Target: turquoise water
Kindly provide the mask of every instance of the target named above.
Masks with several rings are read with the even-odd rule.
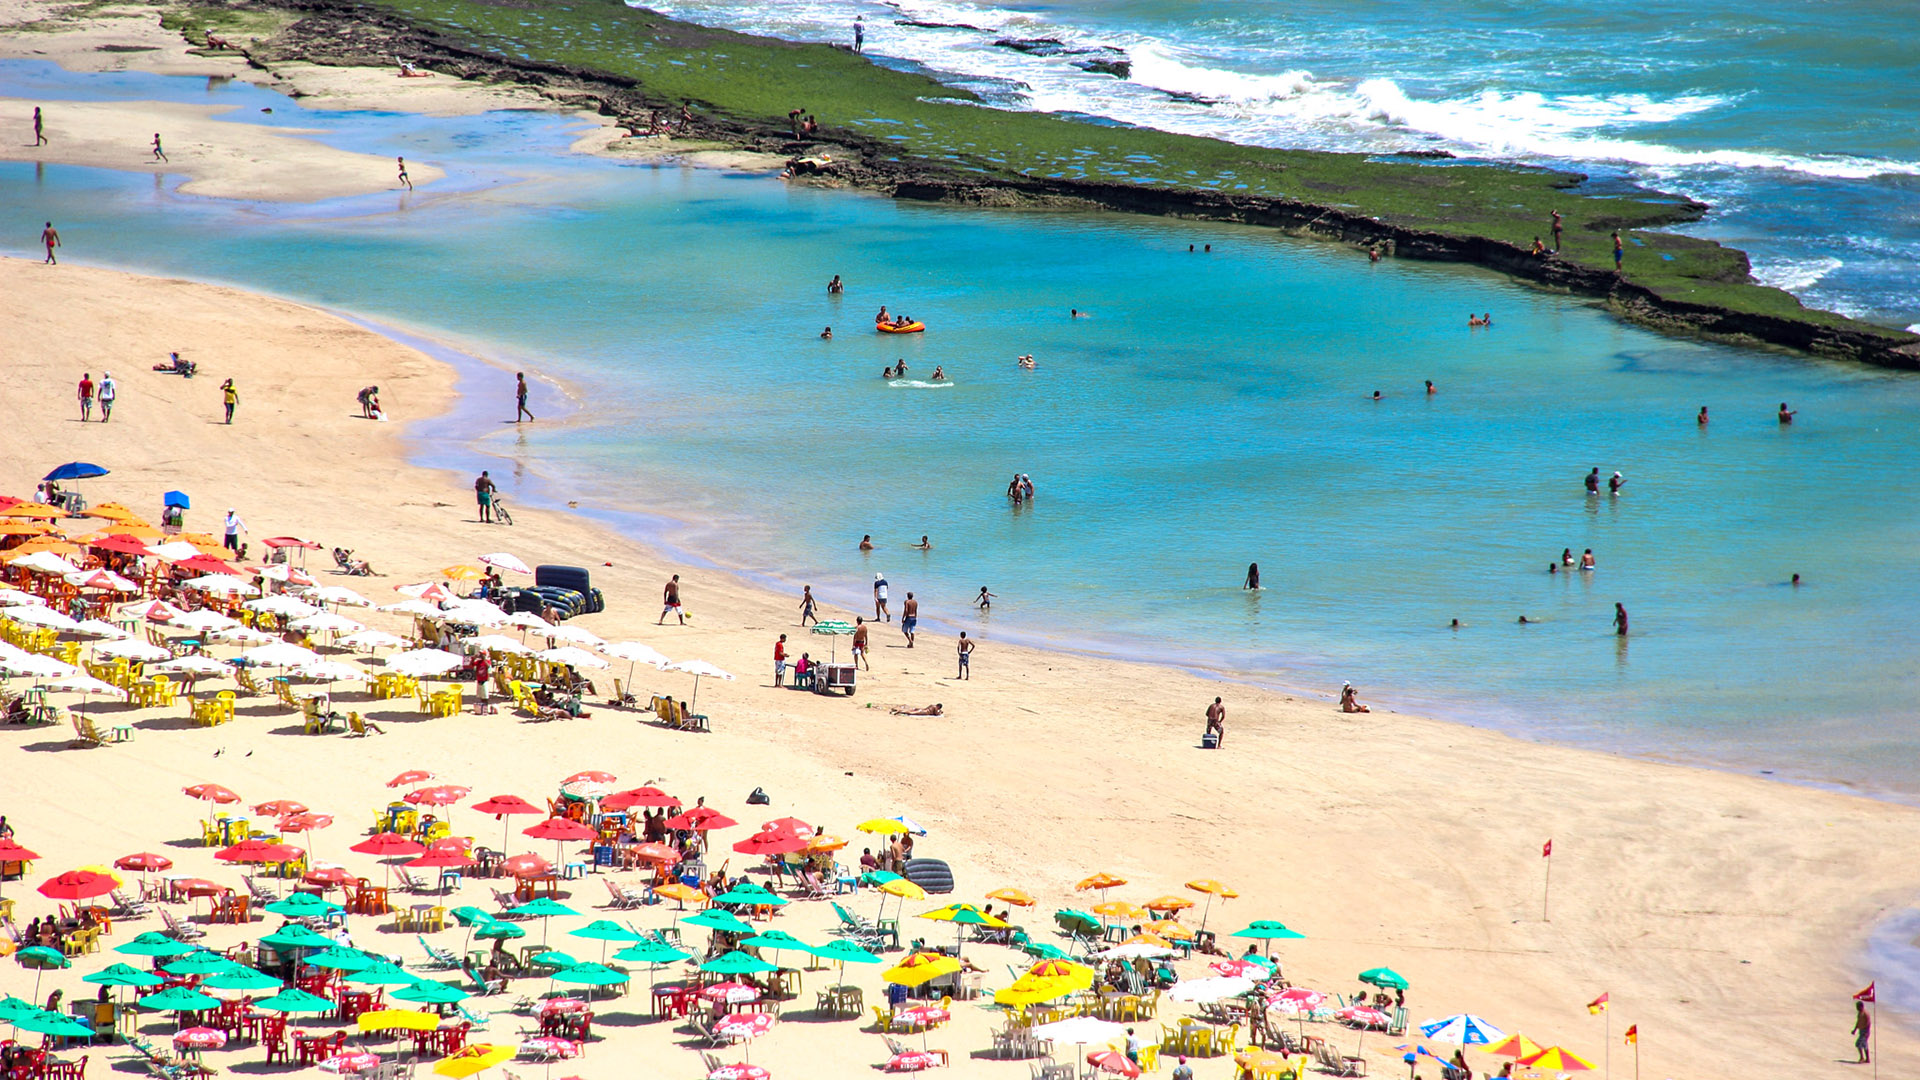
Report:
[[[810,40],[849,40],[856,13],[867,21],[867,54],[881,63],[918,67],[973,90],[1000,107],[1081,114],[1255,144],[1374,151],[1416,146],[1474,156],[1568,166],[1602,178],[1625,176],[1711,202],[1715,213],[1691,231],[1736,244],[1754,256],[1757,276],[1820,305],[1899,326],[1920,323],[1920,293],[1912,269],[1920,257],[1920,134],[1912,105],[1920,91],[1912,5],[1851,0],[1791,0],[1760,6],[1729,0],[1658,0],[1630,5],[1596,0],[1063,0],[1030,3],[948,0],[650,0],[644,5],[703,22]],[[1125,80],[1083,69],[1094,59],[1131,64]]]
[[[1585,305],[1464,269],[1358,261],[1348,252],[1248,229],[1097,215],[987,214],[789,187],[768,177],[629,166],[560,156],[568,125],[534,113],[452,120],[302,113],[343,144],[449,168],[448,188],[291,208],[187,198],[145,176],[0,164],[0,195],[18,219],[59,223],[69,259],[239,283],[405,325],[568,381],[579,398],[574,423],[510,427],[511,379],[487,368],[465,372],[463,412],[427,432],[422,458],[474,471],[505,455],[515,498],[571,501],[760,578],[857,605],[875,571],[920,596],[928,620],[986,639],[1040,641],[1230,672],[1329,694],[1348,678],[1376,701],[1573,741],[1916,795],[1914,701],[1920,590],[1912,573],[1920,380],[1790,356],[1669,340],[1624,326]],[[880,303],[928,321],[926,336],[883,339],[866,325]],[[1593,466],[1629,477],[1624,498],[1587,499],[1579,480]],[[918,378],[944,365],[950,387],[889,385],[880,368],[904,356]],[[1544,573],[1563,546],[1597,553],[1594,575]],[[1001,494],[1012,472],[1032,474],[1039,501],[1015,512]],[[1614,601],[1631,611],[1635,634],[1623,644],[1609,633]],[[988,620],[965,607],[983,583],[1001,596]],[[96,92],[151,97],[151,84],[130,78]],[[1248,561],[1261,563],[1265,592],[1237,589]],[[256,106],[263,92],[226,87],[219,98]],[[1773,420],[1782,398],[1801,410],[1791,429]],[[1493,311],[1492,330],[1468,330],[1467,312]],[[833,273],[849,282],[843,298],[822,292]],[[60,77],[68,93],[94,92],[86,79]],[[1704,432],[1692,420],[1701,403],[1717,418]],[[934,552],[906,549],[925,532]]]

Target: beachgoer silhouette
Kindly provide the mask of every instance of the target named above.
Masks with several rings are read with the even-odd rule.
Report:
[[[1247,590],[1257,590],[1261,589],[1259,568],[1257,562],[1249,564],[1242,587]]]
[[[516,396],[517,404],[516,423],[520,422],[520,418],[524,416],[526,420],[535,420],[534,416],[527,407],[529,390],[523,372],[517,372],[516,377]]]
[[[35,106],[33,114],[33,128],[36,141],[35,146],[46,145],[48,141],[43,132],[43,120],[41,107]]]
[[[409,191],[413,191],[414,187],[410,179],[409,173],[403,155],[396,158],[397,163],[398,181],[406,186]]]
[[[159,161],[164,162],[168,160],[162,147],[161,136],[158,132],[153,135],[152,150],[154,158]]]
[[[41,240],[47,253],[43,263],[57,265],[57,258],[54,250],[62,244],[59,235],[50,221],[46,222],[41,235]]]

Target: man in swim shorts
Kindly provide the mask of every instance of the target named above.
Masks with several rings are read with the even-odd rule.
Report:
[[[873,592],[875,604],[876,618],[891,622],[891,617],[887,607],[888,601],[888,583],[882,574],[876,573],[874,577]]]
[[[970,680],[970,657],[976,644],[969,638],[964,631],[960,633],[957,645],[958,663],[958,672],[955,678]]]
[[[900,628],[907,641],[907,648],[913,648],[917,623],[918,604],[914,594],[911,590],[907,595],[903,604],[902,619]]]
[[[867,656],[869,632],[863,617],[856,617],[856,628],[853,636],[852,649],[853,660],[856,665],[867,667],[869,671],[871,666],[867,662]]]
[[[684,625],[685,619],[680,596],[680,578],[678,574],[673,574],[663,590],[663,611],[656,625],[663,625],[666,614],[671,613],[676,614],[679,624]]]
[[[474,483],[481,523],[492,523],[492,501],[496,485],[491,479],[488,471],[484,470]]]

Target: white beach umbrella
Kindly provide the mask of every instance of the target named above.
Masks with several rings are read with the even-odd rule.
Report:
[[[260,590],[251,584],[233,575],[221,574],[211,574],[186,580],[182,583],[182,587],[212,594],[238,596],[257,596]]]
[[[204,655],[189,655],[183,657],[146,664],[145,671],[149,674],[180,674],[198,677],[230,676],[234,670],[232,665]]]
[[[294,667],[318,662],[321,658],[318,654],[303,647],[284,642],[278,642],[246,650],[241,656],[248,664],[266,667]]]
[[[534,630],[545,631],[553,629],[553,625],[538,615],[532,612],[521,611],[505,614],[502,619],[503,624]]]
[[[338,643],[350,648],[372,650],[398,647],[405,644],[407,640],[389,632],[369,629],[355,632],[340,639]]]
[[[1257,985],[1254,980],[1242,977],[1215,976],[1179,982],[1168,991],[1168,997],[1173,1000],[1187,1002],[1211,1002],[1245,994]]]
[[[63,579],[68,584],[83,588],[92,588],[120,592],[132,592],[139,591],[139,586],[134,582],[114,572],[102,569],[82,571],[65,575]]]
[[[372,601],[353,590],[344,586],[330,585],[308,590],[307,599],[338,605],[365,607],[373,606]]]
[[[431,618],[443,617],[445,613],[435,605],[419,600],[408,600],[392,604],[379,606],[377,610],[383,612],[401,614],[418,615]]]
[[[6,591],[0,591],[0,608],[6,608],[20,606],[44,606],[47,602],[44,598],[35,594],[14,589],[10,585]]]
[[[634,641],[623,641],[601,646],[599,650],[604,654],[619,659],[627,659],[630,663],[626,685],[627,689],[631,691],[633,671],[637,663],[647,663],[657,668],[662,668],[671,662],[666,656],[650,646]]]
[[[314,579],[302,569],[286,564],[274,564],[263,569],[260,574],[263,579],[292,585],[309,586],[316,584]]]
[[[603,669],[609,666],[605,660],[581,649],[571,646],[563,646],[538,652],[534,656],[544,661],[561,664],[576,668],[585,667]]]
[[[426,648],[394,654],[386,659],[387,670],[416,677],[439,675],[458,669],[465,663],[464,657],[443,650]]]
[[[5,618],[27,625],[49,627],[63,631],[70,631],[78,626],[78,622],[67,616],[50,608],[37,606],[21,606],[7,609],[1,613]]]
[[[605,643],[604,639],[584,628],[560,623],[544,633],[552,641],[597,648]]]
[[[133,661],[144,662],[170,659],[172,655],[168,649],[135,638],[123,638],[99,644],[93,651],[97,655],[112,658],[123,658]]]
[[[157,621],[165,621],[181,614],[181,609],[163,600],[153,599],[122,605],[119,609],[120,616]]]
[[[0,655],[0,675],[38,679],[64,677],[78,673],[78,669],[48,656],[14,650]]]
[[[88,675],[76,673],[47,679],[40,684],[49,690],[78,693],[85,695],[125,698],[127,693],[120,688]]]
[[[167,620],[169,626],[202,633],[229,628],[241,625],[238,620],[210,610],[197,610],[178,614]]]
[[[207,635],[208,639],[219,643],[240,645],[248,647],[267,644],[281,640],[277,635],[242,625],[236,625],[217,629]]]
[[[178,562],[193,558],[202,554],[198,548],[188,542],[175,540],[156,545],[148,545],[149,553],[168,562]]]
[[[333,660],[320,659],[294,667],[287,673],[291,678],[326,682],[367,680],[370,676],[369,672],[360,666]]]
[[[45,551],[37,551],[13,560],[9,565],[42,573],[63,575],[81,572],[80,568],[67,560],[51,552]]]
[[[394,586],[394,590],[411,598],[436,602],[455,598],[456,594],[442,583],[436,582],[425,582]]]
[[[1126,943],[1093,954],[1099,958],[1107,959],[1158,958],[1173,955],[1174,949],[1142,942]]]
[[[691,659],[665,665],[663,670],[677,671],[694,675],[695,679],[694,693],[688,705],[690,710],[696,702],[700,679],[704,677],[713,677],[733,682],[734,676],[715,665],[701,659]]]
[[[498,634],[490,634],[471,637],[463,640],[463,644],[470,647],[476,647],[491,652],[495,651],[517,655],[526,655],[532,653],[532,649],[516,639]]]
[[[479,556],[478,561],[484,564],[524,574],[532,574],[532,570],[523,561],[509,553],[501,552],[495,552]]]
[[[119,626],[99,619],[87,619],[78,623],[68,632],[88,637],[114,639],[130,637],[129,633]]]
[[[363,624],[331,612],[322,612],[295,620],[289,624],[291,628],[306,633],[320,632],[337,634],[354,632],[365,628]]]
[[[286,594],[278,594],[245,601],[242,606],[258,613],[264,613],[293,618],[298,618],[315,614],[321,609],[296,597]]]

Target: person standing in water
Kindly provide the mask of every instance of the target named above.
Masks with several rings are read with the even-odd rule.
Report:
[[[840,294],[844,292],[844,286],[840,275],[835,274],[827,286],[827,291],[829,295]]]
[[[1618,497],[1625,482],[1623,475],[1619,471],[1615,471],[1612,475],[1608,482],[1609,496]]]
[[[36,141],[35,146],[47,145],[49,141],[45,136],[43,130],[43,120],[41,107],[35,106],[33,113],[33,128]]]
[[[406,164],[403,156],[397,156],[397,176],[398,182],[404,184],[409,192],[415,189],[412,185]]]
[[[1616,635],[1620,637],[1628,637],[1629,629],[1629,622],[1628,615],[1622,603],[1616,601],[1613,623]]]
[[[990,593],[987,587],[983,585],[973,603],[983,615],[990,611],[992,599],[996,598],[997,594]]]
[[[516,372],[516,396],[517,404],[516,423],[520,422],[521,416],[530,421],[536,419],[527,406],[529,392],[524,373]]]
[[[1249,564],[1243,583],[1243,590],[1261,590],[1259,566],[1256,562]]]
[[[1697,415],[1697,424],[1701,427],[1706,427],[1709,423],[1709,419],[1708,406],[1702,404]]]
[[[153,156],[157,161],[164,162],[168,160],[162,146],[161,137],[160,133],[155,133],[152,142],[152,150]]]
[[[1586,477],[1584,483],[1587,494],[1592,495],[1597,495],[1599,490],[1600,483],[1598,467],[1594,467]]]
[[[1790,410],[1786,401],[1780,403],[1778,411],[1778,420],[1781,425],[1791,425],[1798,410]]]
[[[57,260],[55,249],[61,245],[59,234],[50,221],[46,221],[40,238],[46,252],[44,264],[57,265]]]
[[[909,591],[903,604],[902,617],[900,628],[907,641],[906,647],[910,649],[914,647],[915,636],[917,627],[918,603],[914,593]]]

